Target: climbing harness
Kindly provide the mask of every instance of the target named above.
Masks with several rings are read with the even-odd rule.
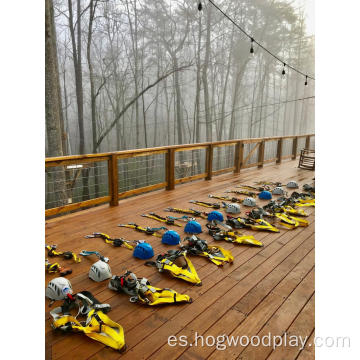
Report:
[[[183,215],[182,217],[168,216],[166,217],[173,220],[177,220],[181,221],[186,222],[193,220],[195,220],[195,217],[191,217],[187,215]]]
[[[218,266],[222,266],[226,263],[232,263],[234,259],[230,251],[223,248],[219,246],[209,246],[206,241],[201,239],[194,235],[190,237],[186,237],[185,240],[189,244],[181,246],[181,249],[186,250],[190,255],[201,256],[208,258],[212,262]]]
[[[95,255],[102,261],[107,263],[109,262],[109,258],[107,257],[102,256],[98,251],[92,251],[82,250],[79,255],[86,256]]]
[[[59,272],[60,276],[65,276],[72,273],[72,270],[69,268],[65,268],[59,265],[61,264],[57,263],[51,263],[47,260],[49,259],[45,259],[45,269],[49,274],[53,274],[57,272]]]
[[[218,232],[219,232],[223,230],[227,231],[231,231],[232,230],[231,226],[227,225],[223,222],[221,222],[217,220],[212,220],[212,221],[206,224],[206,226],[208,229],[209,234],[212,236]]]
[[[258,246],[263,246],[263,243],[255,239],[254,236],[241,234],[236,231],[226,231],[222,230],[212,235],[215,241],[216,240],[224,240],[233,243],[249,245]]]
[[[257,196],[256,195],[256,193],[254,192],[243,190],[228,190],[224,192],[229,193],[233,193],[241,195],[245,195],[251,197]]]
[[[110,238],[109,235],[108,235],[104,233],[100,233],[94,232],[94,233],[90,235],[86,235],[85,238],[102,238],[106,243],[111,244],[115,247],[125,246],[127,249],[132,250],[133,250],[133,246],[129,244],[131,243],[130,242],[122,238],[118,238],[114,239]]]
[[[174,225],[179,227],[183,226],[181,224],[175,223],[174,219],[168,216],[167,217],[163,217],[154,213],[155,212],[151,212],[148,214],[142,214],[141,216],[156,220],[167,224],[168,225]]]
[[[298,216],[302,216],[306,217],[308,216],[303,209],[295,209],[292,207],[288,205],[287,206],[283,206],[282,208],[286,214],[293,216],[294,215]]]
[[[265,185],[261,187],[256,187],[249,185],[244,185],[246,184],[242,185],[236,186],[238,188],[242,188],[246,190],[249,190],[252,191],[250,190],[261,191],[259,192],[264,191],[268,191],[270,190],[270,186],[269,185]]]
[[[170,207],[168,208],[167,208],[163,211],[166,211],[178,213],[187,214],[192,215],[196,217],[200,217],[206,219],[206,216],[209,214],[205,212],[201,212],[193,209],[186,209],[174,208]]]
[[[81,261],[81,259],[76,256],[76,254],[70,251],[62,252],[56,251],[57,247],[57,245],[45,245],[46,249],[48,249],[48,256],[50,257],[61,256],[65,259],[73,259],[76,263],[80,263]]]
[[[199,286],[202,284],[200,279],[197,273],[195,268],[190,260],[187,256],[186,250],[169,250],[167,253],[158,255],[158,256],[155,262],[151,261],[146,262],[145,265],[150,266],[156,267],[159,272],[168,271],[172,276],[197,285]]]
[[[274,213],[275,217],[279,220],[279,223],[280,225],[289,229],[294,229],[298,227],[299,226],[299,222],[295,220],[293,219],[295,218],[291,218],[284,213]]]
[[[117,226],[122,227],[130,228],[143,233],[154,236],[158,237],[162,237],[162,233],[161,235],[158,231],[164,230],[167,231],[167,228],[165,227],[152,228],[150,227],[143,227],[138,225],[134,223],[130,223],[126,224],[120,224]]]
[[[112,308],[107,304],[101,304],[93,297],[91,293],[87,291],[78,293],[70,299],[66,299],[63,305],[54,309],[50,313],[53,319],[52,328],[66,332],[82,332],[88,337],[103,344],[121,352],[125,350],[126,346],[125,344],[124,333],[122,326],[110,319],[106,313]],[[79,312],[77,316],[71,315],[70,310],[76,304],[79,308]],[[81,314],[86,316],[86,321],[80,322],[76,317]],[[79,303],[83,305],[80,307]]]
[[[282,186],[282,183],[280,182],[275,182],[263,181],[259,181],[254,183],[257,185],[261,185],[265,186],[266,185],[271,186],[278,187]]]
[[[150,285],[149,281],[145,278],[137,278],[135,274],[128,270],[123,276],[113,276],[109,283],[109,289],[124,293],[130,296],[129,302],[140,302],[150,306],[162,304],[179,303],[184,302],[191,303],[192,299],[187,295],[179,293],[171,289],[165,288],[161,289]]]
[[[220,209],[220,204],[216,203],[212,203],[199,201],[195,200],[191,200],[188,202],[193,203],[200,206],[216,209]]]
[[[224,201],[228,201],[236,203],[240,203],[243,201],[240,199],[235,197],[219,196],[208,194],[209,198],[213,198],[218,199]]]
[[[245,228],[249,228],[253,230],[279,232],[279,229],[278,229],[265,220],[261,218],[257,219],[246,218],[238,217],[239,218],[232,217],[228,215],[227,217],[228,219],[226,223],[232,227],[236,229]]]

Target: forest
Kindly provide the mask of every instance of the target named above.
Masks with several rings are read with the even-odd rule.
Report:
[[[161,0],[153,1],[131,0],[46,0],[45,48],[46,58],[46,157],[103,152],[210,141],[272,136],[306,134],[314,131],[314,81],[284,65],[289,64],[312,77],[314,73],[314,36],[307,33],[304,11],[289,1],[279,0],[235,0],[219,1]],[[102,180],[102,165],[98,164],[84,169],[53,169],[46,172],[47,208],[59,203],[59,198],[54,195],[55,184],[64,183],[73,195],[66,194],[66,199],[86,199],[107,192],[106,178]],[[162,158],[121,162],[121,189],[130,189],[158,182],[163,177]],[[179,159],[180,163],[189,162],[192,174],[199,172],[204,154],[189,151],[188,157]],[[284,62],[280,63],[247,37],[215,7],[213,2],[255,39]],[[225,151],[218,155],[219,161],[232,161]],[[83,182],[77,191],[76,184]]]

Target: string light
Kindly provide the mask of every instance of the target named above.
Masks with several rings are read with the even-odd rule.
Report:
[[[254,55],[254,51],[253,44],[254,40],[255,39],[251,38],[251,43],[250,54]]]
[[[286,72],[285,71],[286,63],[283,63],[283,65],[282,76],[285,77]]]
[[[307,81],[308,77],[306,74],[306,76],[304,85],[307,86],[308,84],[308,79]]]
[[[282,63],[283,63],[284,66],[282,72],[283,77],[286,73],[285,70],[285,66],[302,75],[306,78],[305,82],[307,86],[307,78],[311,79],[315,81],[315,78],[308,75],[307,75],[294,67],[288,64],[285,64],[282,59],[281,59],[276,55],[266,48],[261,44],[257,41],[239,25],[232,19],[213,2],[213,0],[208,0],[209,2],[231,22],[245,35],[249,38],[251,39],[251,44],[250,53],[254,55],[253,43],[255,43],[266,52],[278,61]],[[200,12],[200,2],[198,8]]]
[[[198,11],[202,11],[202,7],[203,9],[201,1],[199,1],[198,6]]]

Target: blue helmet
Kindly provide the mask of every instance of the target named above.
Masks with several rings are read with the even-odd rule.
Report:
[[[259,199],[265,200],[269,200],[272,199],[272,195],[271,192],[267,191],[263,191],[261,192],[260,192],[259,196],[258,194]]]
[[[181,240],[180,237],[180,236],[176,231],[172,230],[169,230],[165,232],[162,237],[162,243],[165,244],[171,245],[175,245],[179,244]]]
[[[138,258],[141,259],[149,259],[154,256],[154,252],[152,246],[148,243],[144,241],[140,240],[139,240],[137,245],[134,250],[133,255],[133,256]]]
[[[224,221],[224,219],[223,214],[221,212],[217,211],[213,211],[209,213],[207,218],[209,222],[210,221],[216,220],[222,222]]]
[[[192,220],[187,223],[184,229],[185,233],[194,234],[198,234],[202,232],[201,225],[196,221]]]

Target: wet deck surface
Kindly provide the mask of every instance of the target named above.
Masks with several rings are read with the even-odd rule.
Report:
[[[123,237],[129,240],[145,239],[153,246],[155,255],[175,247],[162,245],[160,238],[144,235],[130,229],[116,227],[120,223],[135,222],[140,225],[159,227],[162,223],[139,216],[140,214],[152,211],[160,215],[170,214],[163,211],[168,206],[208,211],[210,210],[187,202],[191,200],[218,201],[208,198],[208,194],[223,195],[224,191],[242,183],[250,184],[262,180],[287,182],[294,178],[301,185],[312,182],[314,172],[297,168],[298,160],[276,165],[269,165],[261,169],[246,169],[237,175],[229,174],[215,177],[210,181],[199,181],[177,186],[173,191],[162,190],[120,201],[119,207],[104,206],[46,221],[46,244],[57,244],[60,251],[96,250],[110,258],[110,264],[113,275],[121,275],[127,270],[131,270],[139,277],[147,277],[153,286],[172,288],[178,292],[190,295],[194,302],[190,304],[168,305],[154,308],[131,303],[126,295],[119,294],[107,288],[108,282],[96,283],[88,278],[90,265],[98,259],[94,256],[83,258],[81,263],[75,265],[72,260],[55,259],[62,265],[72,267],[73,273],[68,277],[72,284],[74,292],[88,290],[99,300],[112,306],[109,317],[124,327],[127,351],[121,354],[81,334],[66,334],[50,329],[49,308],[45,308],[46,352],[47,359],[197,359],[294,359],[314,359],[313,347],[309,346],[314,332],[314,241],[315,215],[314,208],[306,208],[310,225],[292,230],[282,230],[278,233],[242,231],[265,243],[263,248],[255,248],[223,242],[217,244],[232,251],[234,263],[220,268],[204,258],[190,257],[203,283],[201,288],[158,272],[153,268],[144,266],[144,262],[132,257],[132,252],[123,247],[115,248],[100,239],[85,239],[84,235],[102,231],[113,237]],[[254,346],[228,345],[225,341],[226,349],[210,346],[219,335],[235,336],[261,336],[269,334],[281,336],[283,340],[293,335],[310,337],[303,351],[299,347],[281,346],[273,350],[273,346]],[[168,345],[169,335],[186,336],[189,346]],[[200,237],[206,239],[210,244],[215,241],[205,232]],[[169,226],[177,231],[184,237],[183,228]],[[204,346],[200,337],[195,345],[195,335],[203,336]],[[46,283],[56,276],[46,274]],[[206,220],[200,219],[201,223],[205,229]],[[243,206],[242,215],[248,209]],[[267,202],[258,202],[262,206]],[[247,344],[244,337],[242,344]]]

